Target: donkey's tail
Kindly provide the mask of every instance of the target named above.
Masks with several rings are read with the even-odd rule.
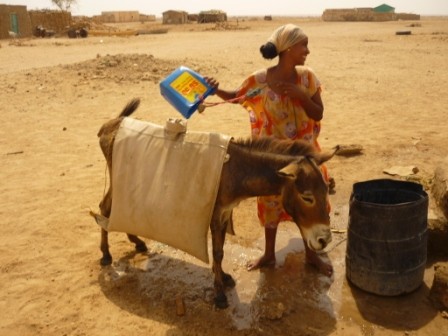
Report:
[[[140,103],[140,99],[138,98],[133,98],[125,107],[120,114],[119,117],[127,117],[129,116],[139,107]]]

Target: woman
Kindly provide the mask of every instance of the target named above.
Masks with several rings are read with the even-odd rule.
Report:
[[[303,139],[311,143],[320,151],[317,140],[320,130],[320,121],[323,116],[324,108],[321,96],[321,84],[311,69],[304,66],[307,57],[310,52],[308,48],[308,38],[300,28],[292,24],[287,24],[276,29],[266,43],[260,47],[260,52],[265,59],[273,59],[278,57],[278,63],[271,67],[259,70],[249,76],[237,90],[229,91],[221,89],[218,82],[212,78],[206,78],[209,84],[215,88],[215,94],[222,99],[240,103],[249,113],[252,132],[252,137],[265,136],[271,136],[281,139]],[[252,270],[261,267],[272,267],[276,264],[275,251],[275,242],[278,223],[282,221],[291,219],[282,208],[281,196],[258,197],[258,215],[260,222],[265,227],[265,253],[261,258],[248,264],[248,269]],[[332,272],[332,266],[322,261],[317,254],[308,248],[305,243],[307,261],[315,266],[322,272],[330,276]],[[326,168],[322,167],[322,171],[327,181],[329,181]]]

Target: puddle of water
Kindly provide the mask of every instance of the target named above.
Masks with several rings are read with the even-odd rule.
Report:
[[[334,318],[335,314],[333,300],[341,298],[341,287],[333,288],[334,279],[319,274],[311,267],[305,265],[305,252],[304,243],[295,224],[281,226],[277,234],[276,247],[276,254],[277,264],[275,269],[263,269],[250,272],[246,270],[246,263],[261,256],[264,248],[264,237],[260,238],[251,249],[231,242],[226,242],[223,267],[230,272],[236,281],[235,289],[227,293],[229,301],[229,312],[235,327],[239,330],[254,327],[260,318],[276,319],[281,318],[292,311],[299,309],[308,309],[317,310],[329,316]]]
[[[276,255],[277,263],[275,269],[262,269],[249,272],[246,268],[248,262],[261,256],[264,249],[264,236],[248,247],[228,239],[224,247],[223,269],[235,279],[236,287],[226,292],[230,306],[224,313],[228,314],[235,328],[241,330],[256,328],[262,320],[274,320],[283,319],[283,323],[291,323],[285,318],[293,314],[305,314],[305,321],[309,323],[310,314],[314,314],[316,320],[323,318],[334,319],[341,305],[343,275],[337,272],[338,269],[344,269],[344,247],[336,247],[328,260],[332,262],[336,272],[334,277],[330,278],[320,274],[313,268],[305,263],[305,247],[299,231],[294,223],[282,223],[278,230],[276,242]],[[150,255],[136,255],[128,260],[134,268],[144,272],[139,275],[141,281],[150,281],[148,288],[169,276],[176,285],[181,296],[192,299],[205,298],[206,302],[212,303],[213,276],[208,265],[183,252],[157,242],[150,242]],[[128,266],[118,266],[116,277],[122,277]],[[211,245],[209,240],[209,255],[212,256]]]
[[[336,325],[347,334],[372,334],[379,330],[392,330],[397,331],[418,330],[435,318],[435,311],[428,307],[427,298],[434,272],[431,268],[425,272],[425,284],[417,292],[404,297],[392,298],[377,297],[353,288],[347,282],[345,273],[346,223],[349,207],[336,205],[333,226],[342,232],[333,234],[333,241],[328,248],[327,258],[333,265],[334,275],[330,278],[319,274],[315,269],[305,264],[305,253],[304,244],[299,231],[294,223],[282,223],[279,227],[276,243],[276,252],[277,264],[275,269],[263,269],[250,272],[245,269],[249,261],[260,257],[264,249],[264,236],[247,246],[240,245],[236,239],[227,239],[224,249],[225,255],[223,262],[223,269],[232,275],[236,282],[236,287],[227,292],[230,307],[222,313],[227,315],[237,330],[256,329],[270,320],[281,320],[282,330],[315,330],[314,334],[321,334],[333,330]],[[150,242],[150,256],[138,254],[132,258],[126,260],[143,273],[138,273],[138,281],[147,281],[158,285],[141,285],[145,288],[158,288],[150,293],[151,300],[163,300],[159,288],[165,286],[171,296],[180,295],[187,300],[187,309],[196,309],[188,303],[199,305],[207,312],[213,301],[213,275],[208,265],[187,254],[157,242]],[[116,273],[110,275],[112,281],[125,281],[129,264],[116,265]],[[211,259],[211,240],[208,241],[209,254]],[[172,280],[170,284],[165,284],[168,277]],[[268,324],[271,329],[275,324]]]

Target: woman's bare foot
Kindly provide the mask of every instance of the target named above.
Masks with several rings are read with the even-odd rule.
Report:
[[[264,267],[271,268],[275,267],[276,261],[275,255],[273,256],[269,256],[263,255],[261,258],[248,262],[247,266],[247,270],[250,271],[258,269]]]
[[[306,259],[307,263],[312,265],[316,267],[319,271],[321,273],[329,277],[331,277],[333,273],[333,269],[332,265],[325,262],[319,257],[317,253],[307,248],[306,253]]]
[[[262,257],[254,261],[248,262],[247,266],[247,270],[249,271],[261,268],[262,267],[267,267],[271,268],[275,266],[276,262],[275,251],[275,242],[276,238],[277,228],[265,228],[265,251]]]

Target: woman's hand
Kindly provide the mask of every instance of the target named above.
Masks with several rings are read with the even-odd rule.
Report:
[[[298,99],[302,101],[309,97],[306,88],[302,85],[298,85],[293,83],[287,82],[276,82],[274,85],[274,91],[279,94],[283,95],[287,95],[288,97]]]
[[[271,87],[276,93],[281,95],[285,95],[291,98],[299,100],[301,105],[304,109],[307,115],[314,120],[319,121],[322,119],[324,109],[322,101],[319,90],[313,95],[315,96],[310,97],[308,91],[305,86],[292,83],[288,82],[275,82]]]
[[[213,92],[217,92],[215,91],[217,90],[219,86],[219,82],[217,80],[212,77],[204,77],[204,79],[208,85],[214,89]]]
[[[211,77],[204,76],[204,80],[205,80],[207,84],[213,88],[212,94],[216,94],[219,97],[224,100],[230,100],[236,97],[236,92],[234,91],[228,91],[220,89],[219,88],[219,83],[215,78]]]

